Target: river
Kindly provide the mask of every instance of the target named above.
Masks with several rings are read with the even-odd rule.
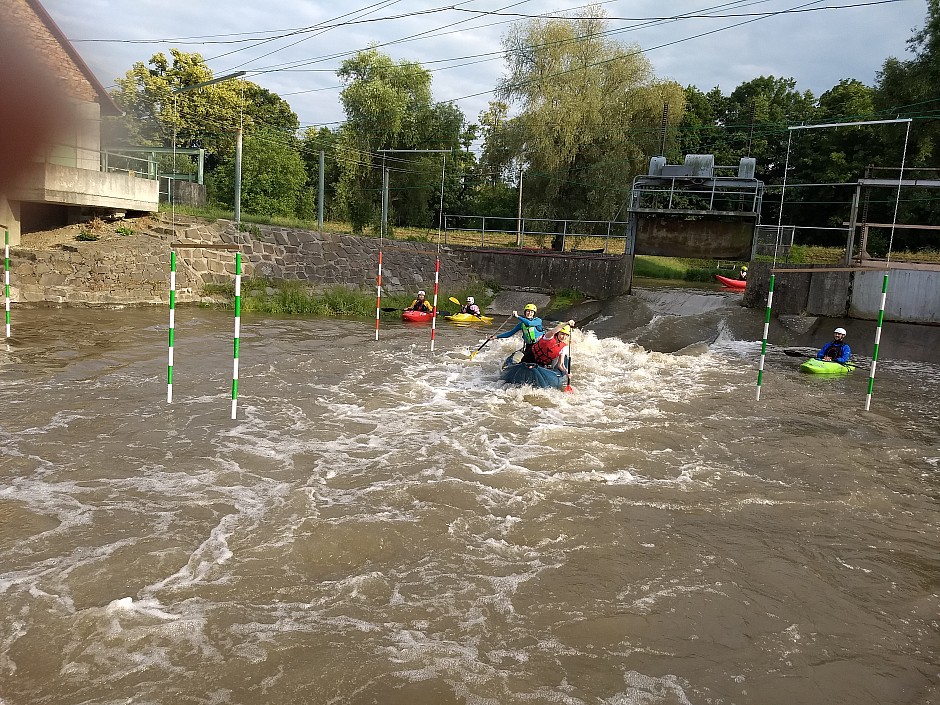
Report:
[[[853,375],[827,380],[797,373],[798,361],[770,347],[760,402],[754,399],[762,315],[705,293],[671,293],[665,310],[621,339],[602,332],[616,316],[604,315],[572,337],[572,393],[500,386],[498,368],[514,341],[494,341],[470,362],[467,354],[482,341],[480,329],[440,325],[433,355],[427,327],[384,322],[378,343],[369,322],[246,316],[242,319],[238,418],[231,420],[232,314],[188,307],[177,309],[173,402],[166,404],[166,309],[13,309],[14,338],[0,345],[0,705],[446,704],[765,705],[938,703],[940,663],[940,430],[937,417],[940,364],[882,359],[870,412],[863,411],[869,358]]]

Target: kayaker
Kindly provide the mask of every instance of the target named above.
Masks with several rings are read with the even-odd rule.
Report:
[[[426,301],[426,292],[420,289],[417,293],[417,297],[405,311],[414,311],[430,313],[434,311],[429,302]]]
[[[836,327],[833,334],[834,338],[832,342],[826,344],[816,355],[816,359],[836,362],[842,364],[846,364],[850,358],[851,352],[850,346],[844,341],[847,334],[845,329],[841,327]]]
[[[521,362],[534,362],[544,367],[554,368],[566,375],[570,376],[567,366],[567,349],[570,339],[571,327],[576,323],[572,320],[555,327],[532,345],[530,352],[531,360],[524,356]]]
[[[747,278],[748,267],[746,265],[742,265],[740,268],[739,275],[739,279],[742,280],[746,280]]]
[[[460,313],[465,314],[473,315],[478,317],[482,317],[482,312],[479,306],[475,304],[475,298],[469,295],[466,300],[466,304],[460,309]]]
[[[503,333],[488,338],[490,341],[496,338],[502,339],[509,338],[521,331],[523,338],[523,351],[524,355],[528,354],[532,345],[542,336],[544,332],[542,319],[536,316],[537,308],[535,304],[529,303],[524,306],[522,317],[518,315],[518,311],[513,311],[512,315],[518,319],[518,323],[511,329]]]

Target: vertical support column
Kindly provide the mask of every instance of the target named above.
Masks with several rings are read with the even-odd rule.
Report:
[[[234,205],[234,218],[236,225],[240,225],[241,197],[242,158],[243,144],[243,132],[241,127],[237,128],[236,143],[235,168]]]
[[[440,260],[438,254],[436,261],[433,302],[432,311],[431,341],[430,348],[432,353],[433,353],[435,345],[437,310],[438,295],[439,291],[439,280]]]
[[[762,382],[766,353],[770,319],[771,317],[772,303],[775,279],[775,275],[771,274],[769,282],[769,289],[767,302],[762,344],[757,382],[756,399],[760,400]]]
[[[872,361],[868,385],[865,407],[866,411],[870,410],[871,401],[874,381],[879,353],[880,341],[886,304],[886,298],[889,275],[887,270],[884,275],[880,310],[874,343]]]
[[[325,154],[322,149],[319,154],[319,168],[318,191],[318,231],[322,233],[323,229],[324,198],[325,188]]]
[[[379,326],[382,286],[382,250],[380,249],[378,253],[378,263],[377,286],[376,318],[375,327],[375,340],[379,341]]]
[[[176,272],[176,252],[171,250],[170,278],[169,301],[169,329],[168,352],[167,391],[167,403],[172,403],[173,383],[174,347],[175,325]]]
[[[231,413],[231,418],[236,420],[239,368],[240,328],[240,293],[242,269],[241,262],[241,253],[237,252],[235,259],[235,310],[234,333],[233,358],[232,400]]]

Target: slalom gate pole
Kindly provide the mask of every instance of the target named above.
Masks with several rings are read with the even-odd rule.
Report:
[[[771,274],[769,282],[769,286],[763,335],[757,382],[756,396],[756,400],[760,401],[762,381],[766,354],[766,352],[772,306],[773,295],[775,279],[775,275]]]
[[[5,260],[4,277],[5,305],[5,337],[11,337],[11,329],[10,308],[11,304],[10,291],[10,270],[9,247],[9,231],[5,229],[5,247],[4,262]]]
[[[873,353],[865,405],[865,410],[869,412],[871,403],[874,380],[879,352],[881,334],[882,330],[886,304],[886,298],[889,275],[887,270],[884,275],[880,309],[874,342]]]
[[[379,324],[382,288],[382,251],[380,248],[378,255],[377,295],[376,310],[375,333],[375,340],[379,341]]]
[[[176,274],[176,252],[171,250],[170,279],[169,302],[169,329],[168,352],[167,391],[167,403],[172,403],[173,384],[174,345],[175,325]]]
[[[439,278],[440,264],[439,253],[436,260],[433,303],[432,310],[432,315],[431,338],[430,349],[433,354],[435,346],[436,325],[437,313],[437,307],[439,288]]]
[[[237,252],[235,259],[235,318],[234,325],[233,366],[232,397],[231,418],[236,419],[238,384],[239,360],[240,334],[240,294],[242,270],[241,259],[241,253]]]

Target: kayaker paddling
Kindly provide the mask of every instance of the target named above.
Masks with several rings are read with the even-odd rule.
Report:
[[[528,355],[533,344],[543,336],[544,332],[542,319],[537,316],[537,309],[536,305],[532,303],[527,303],[524,308],[522,317],[514,310],[511,314],[518,319],[516,326],[504,333],[489,337],[488,341],[496,338],[503,339],[512,337],[518,332],[522,332],[523,342],[523,355]]]
[[[833,333],[833,341],[828,343],[821,348],[816,356],[817,360],[836,362],[844,365],[848,362],[851,355],[851,351],[850,346],[844,341],[847,334],[845,329],[841,327],[836,327]]]

